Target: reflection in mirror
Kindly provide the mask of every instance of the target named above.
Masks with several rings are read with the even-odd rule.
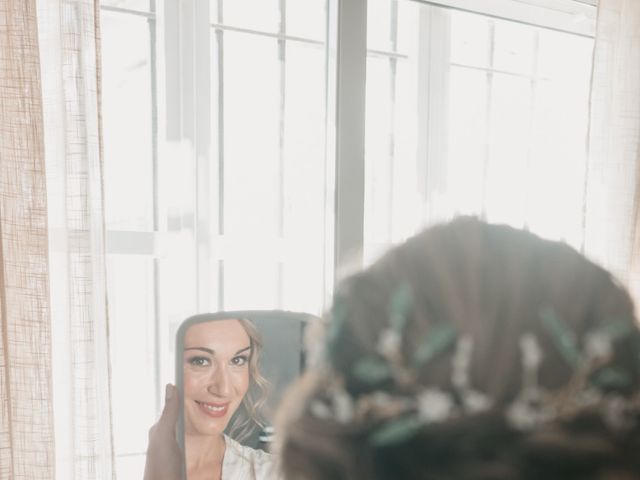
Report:
[[[183,394],[183,414],[180,419],[178,436],[185,455],[186,479],[202,478],[267,478],[272,467],[272,459],[269,450],[275,435],[270,421],[284,389],[301,373],[305,363],[302,342],[305,325],[315,317],[307,314],[277,311],[245,311],[200,315],[187,319],[179,329],[177,341],[176,373],[179,391]]]

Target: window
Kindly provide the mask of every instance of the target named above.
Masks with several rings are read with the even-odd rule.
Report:
[[[160,412],[164,384],[174,378],[173,344],[176,327],[190,314],[224,309],[279,308],[321,314],[332,292],[334,260],[346,258],[341,233],[349,229],[350,243],[363,248],[365,263],[425,225],[459,214],[478,214],[488,219],[526,227],[543,235],[580,244],[588,92],[594,6],[572,0],[413,1],[407,0],[351,0],[349,13],[336,10],[338,0],[212,0],[208,1],[102,0],[103,105],[109,298],[112,342],[114,437],[118,479],[141,478],[148,430]],[[366,42],[366,72],[341,68],[335,49],[362,56],[358,41]],[[336,93],[338,80],[355,92],[366,92],[366,109]],[[367,39],[333,35],[336,18],[353,32],[368,32]],[[357,157],[359,143],[365,146],[364,169]],[[345,171],[356,184],[338,181]]]
[[[413,1],[373,0],[369,1],[369,26],[367,66],[365,256],[370,262],[381,251],[415,233],[421,226],[462,214],[478,215],[488,220],[527,228],[541,235],[581,246],[589,87],[593,39],[588,33],[594,8],[570,2],[556,2],[574,9],[571,13],[550,13],[541,26],[521,22],[515,9],[472,12],[452,8],[461,2],[438,2],[445,6],[428,5]],[[510,13],[516,20],[501,18]]]
[[[112,349],[114,437],[118,479],[142,477],[148,430],[160,413],[165,383],[174,379],[173,340],[178,325],[188,316],[205,311],[278,308],[320,314],[325,304],[326,259],[333,242],[325,230],[327,186],[325,167],[326,1],[322,0],[157,2],[153,0],[103,0],[101,10],[103,65],[103,101],[108,279]]]
[[[105,188],[105,214],[107,229],[107,266],[113,381],[112,390],[116,466],[117,478],[141,478],[147,439],[145,433],[155,420],[158,409],[158,363],[156,357],[160,327],[157,301],[159,266],[154,247],[160,219],[157,209],[158,181],[158,115],[159,105],[158,74],[158,14],[155,0],[103,0],[101,11],[103,91],[102,105],[104,146]]]

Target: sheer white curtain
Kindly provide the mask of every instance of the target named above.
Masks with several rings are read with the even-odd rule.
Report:
[[[591,97],[591,116],[585,214],[585,252],[614,272],[619,279],[630,287],[636,299],[640,300],[640,265],[637,261],[639,237],[638,224],[639,220],[640,134],[640,2],[636,0],[599,0]]]
[[[0,327],[0,478],[49,479],[114,479],[110,397],[109,336],[106,298],[100,104],[99,11],[98,0],[0,0],[0,129]]]

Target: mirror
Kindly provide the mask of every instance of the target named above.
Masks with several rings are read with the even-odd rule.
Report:
[[[303,338],[306,325],[318,318],[310,314],[271,310],[267,311],[240,311],[198,315],[184,321],[177,332],[176,345],[176,380],[182,408],[177,431],[178,441],[185,455],[185,478],[196,478],[204,471],[220,475],[221,470],[226,478],[236,478],[242,469],[256,470],[267,469],[270,459],[269,451],[274,438],[273,415],[286,387],[301,374],[305,365]]]

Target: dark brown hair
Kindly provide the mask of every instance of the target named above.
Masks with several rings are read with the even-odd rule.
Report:
[[[431,228],[390,251],[374,265],[344,281],[335,295],[333,315],[340,309],[340,325],[331,317],[325,367],[311,370],[290,393],[280,411],[280,449],[283,477],[299,479],[408,479],[583,480],[640,478],[640,426],[613,431],[597,409],[586,410],[525,432],[515,428],[505,419],[505,411],[522,389],[523,364],[519,341],[525,333],[533,333],[539,341],[543,355],[539,371],[539,385],[550,392],[565,391],[574,377],[574,368],[567,362],[553,335],[541,324],[541,310],[555,311],[580,342],[588,332],[614,322],[632,332],[617,339],[607,366],[625,371],[626,382],[612,388],[625,397],[639,393],[640,377],[638,331],[630,297],[608,273],[565,244],[543,240],[533,234],[504,226],[490,225],[472,218],[463,218]],[[322,396],[338,371],[346,390],[354,399],[367,394],[373,388],[352,373],[354,363],[365,356],[375,355],[380,333],[389,326],[389,306],[396,291],[408,285],[411,295],[409,319],[402,336],[402,354],[410,359],[423,339],[436,325],[447,324],[474,341],[468,377],[473,387],[494,400],[492,410],[428,425],[410,438],[394,445],[374,446],[369,439],[376,424],[368,421],[341,422],[321,419],[311,413],[310,404]],[[453,351],[452,347],[421,368],[416,377],[417,386],[434,386],[451,392]],[[375,386],[375,390],[396,394],[405,393],[407,387],[388,380]]]

